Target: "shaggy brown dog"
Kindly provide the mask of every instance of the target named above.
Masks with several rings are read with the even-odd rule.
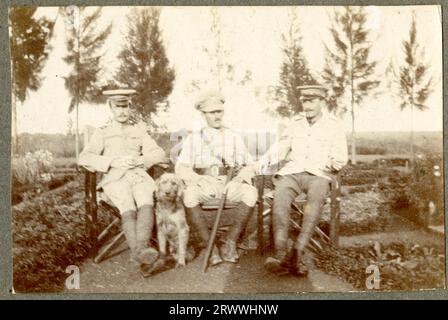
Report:
[[[157,235],[160,252],[162,256],[166,256],[167,252],[167,243],[169,251],[176,261],[176,266],[185,266],[187,260],[191,259],[189,253],[187,253],[187,246],[189,238],[189,228],[186,220],[184,208],[182,200],[182,194],[184,187],[182,180],[172,173],[165,173],[156,181],[156,210],[155,210],[157,225]]]

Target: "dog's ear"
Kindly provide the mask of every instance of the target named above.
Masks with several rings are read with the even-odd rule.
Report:
[[[183,195],[185,187],[183,180],[177,177],[176,178],[177,188],[177,192],[176,201],[178,201],[182,202]]]
[[[160,187],[161,177],[160,177],[155,181],[155,185],[154,183],[155,187],[154,194],[156,198],[159,198]]]

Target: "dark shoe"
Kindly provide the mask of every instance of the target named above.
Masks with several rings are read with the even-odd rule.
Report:
[[[297,253],[297,250],[292,249],[292,255],[289,257],[288,262],[288,267],[290,271],[291,274],[298,277],[305,277],[308,275],[309,271],[307,266],[304,262],[302,256]]]
[[[236,246],[235,242],[231,240],[227,240],[221,247],[221,255],[223,260],[227,262],[235,263],[238,261],[239,257]]]
[[[140,272],[142,276],[146,278],[147,277],[152,276],[156,274],[169,269],[173,267],[174,266],[174,262],[169,263],[171,262],[168,260],[166,260],[162,257],[158,258],[154,263],[150,264],[141,264],[140,267]]]
[[[152,264],[159,258],[159,254],[157,250],[155,248],[147,247],[149,248],[145,248],[138,250],[135,261],[136,260],[141,264],[151,265]]]
[[[265,261],[264,266],[267,271],[278,275],[284,275],[289,274],[289,269],[282,262],[282,261],[276,258],[272,257],[268,257]]]
[[[291,270],[291,274],[292,274],[295,276],[301,277],[305,277],[308,275],[309,271],[307,265],[302,261],[298,261],[295,267]]]

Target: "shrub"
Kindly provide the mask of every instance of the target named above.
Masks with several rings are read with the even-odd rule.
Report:
[[[88,255],[91,246],[84,207],[84,195],[81,175],[77,180],[68,183],[63,187],[46,193],[31,200],[24,201],[12,208],[13,258],[13,283],[16,292],[54,292],[62,290],[67,274],[65,270],[68,265],[79,265]],[[106,225],[106,216],[103,210],[98,210],[100,226]]]
[[[54,171],[54,161],[52,153],[46,150],[39,150],[32,153],[29,152],[23,157],[14,158],[12,161],[12,178],[13,184],[29,184],[43,181],[47,181],[51,180],[53,169]]]
[[[362,290],[366,290],[366,268],[370,265],[374,265],[378,266],[380,273],[380,286],[379,290],[411,290],[440,288],[444,288],[445,278],[445,260],[443,247],[433,247],[399,243],[392,243],[382,246],[377,241],[370,245],[349,247],[347,248],[326,248],[318,253],[315,258],[316,266],[322,269],[327,273],[341,277],[355,286],[355,288]]]
[[[405,195],[409,200],[410,208],[418,213],[419,222],[425,225],[432,223],[437,224],[442,224],[444,220],[443,183],[443,161],[441,155],[427,155],[425,156],[419,155],[411,174],[409,181],[405,190]]]
[[[386,183],[380,186],[380,189],[386,197],[390,199],[392,208],[408,212],[406,217],[422,225],[437,224],[442,224],[444,220],[443,181],[443,161],[441,155],[418,155],[414,165],[409,173],[405,173],[397,174],[389,179]]]

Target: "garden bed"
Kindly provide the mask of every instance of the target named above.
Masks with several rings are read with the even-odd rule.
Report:
[[[360,192],[349,194],[341,198],[340,209],[340,227],[339,232],[342,236],[359,234],[363,234],[375,232],[382,232],[390,230],[393,226],[397,218],[395,214],[389,210],[389,207],[386,202],[380,194],[371,190],[366,192]],[[320,227],[325,230],[329,230],[330,212],[330,206],[325,204],[321,218]]]
[[[27,183],[28,184],[23,184],[16,182],[11,189],[11,201],[12,205],[16,205],[24,200],[29,200],[36,196],[44,193],[48,191],[53,190],[62,186],[75,179],[75,175],[71,174],[62,174],[64,175],[59,175],[53,178],[49,181],[43,182],[37,182],[33,184]]]
[[[379,271],[379,286],[378,290],[414,290],[444,288],[445,284],[445,258],[443,245],[431,247],[399,243],[392,243],[382,246],[377,242],[370,245],[341,248],[326,248],[315,255],[315,265],[327,273],[338,277],[352,284],[356,289],[363,290],[367,290],[366,283],[366,278],[373,273],[366,272],[367,267],[373,265],[377,266]]]
[[[83,177],[81,175],[74,180],[55,190],[46,192],[29,200],[25,200],[12,207],[13,261],[13,283],[15,292],[54,292],[59,291],[63,288],[67,275],[65,271],[68,265],[79,265],[88,256],[91,246],[84,207]],[[100,209],[98,215],[100,226],[106,226],[109,217]]]

